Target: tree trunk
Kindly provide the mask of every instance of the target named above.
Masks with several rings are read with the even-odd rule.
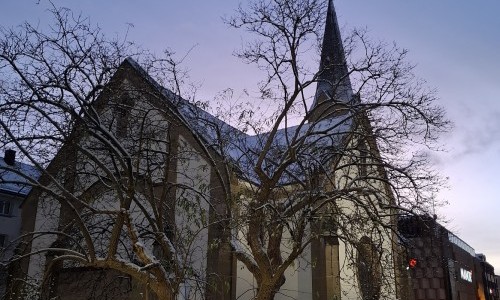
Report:
[[[272,283],[270,284],[262,284],[262,285],[258,287],[258,291],[256,297],[253,299],[256,300],[273,300],[275,295],[277,291],[277,287],[273,284]]]
[[[169,288],[170,284],[160,284],[155,287],[156,288],[152,287],[145,286],[145,294],[149,297],[144,299],[148,300],[172,300],[176,299],[175,295],[176,293]]]

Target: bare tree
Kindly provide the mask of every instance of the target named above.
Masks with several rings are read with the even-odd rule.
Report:
[[[261,99],[274,104],[277,109],[264,121],[241,114],[241,123],[262,134],[235,142],[228,152],[233,156],[237,151],[240,180],[248,183],[241,192],[238,216],[232,219],[236,228],[232,243],[236,255],[256,280],[255,299],[273,299],[285,282],[286,271],[303,255],[304,251],[318,242],[345,245],[347,256],[345,266],[354,270],[351,278],[340,278],[358,286],[361,299],[389,299],[396,292],[380,289],[395,281],[394,267],[396,235],[395,220],[401,213],[432,213],[435,191],[442,183],[438,175],[430,169],[427,159],[421,150],[433,148],[438,134],[449,127],[441,108],[436,106],[434,93],[413,75],[413,66],[405,61],[407,51],[394,46],[372,42],[363,31],[355,30],[342,42],[332,2],[320,0],[255,0],[241,5],[235,16],[225,21],[232,27],[244,29],[255,37],[236,54],[245,61],[255,65],[266,73],[259,86]],[[322,52],[319,73],[311,67],[311,52],[320,47]],[[329,4],[324,35],[320,34]]]
[[[251,292],[254,299],[273,299],[287,281],[286,274],[298,261],[317,271],[324,258],[310,249],[326,247],[345,253],[345,267],[356,271],[340,274],[335,283],[352,282],[363,299],[391,298],[395,278],[395,220],[400,213],[427,213],[434,203],[433,195],[441,180],[428,167],[427,158],[418,151],[432,146],[438,134],[448,126],[432,92],[413,76],[413,66],[405,62],[406,50],[371,42],[362,31],[355,31],[342,43],[332,3],[321,0],[254,0],[239,9],[235,17],[226,21],[232,26],[250,31],[257,38],[243,47],[237,55],[247,62],[256,64],[266,74],[259,86],[261,100],[271,102],[276,110],[260,119],[250,106],[220,107],[216,117],[183,100],[177,62],[167,53],[166,59],[154,58],[125,41],[106,39],[84,19],[72,16],[67,10],[54,10],[56,23],[51,34],[46,34],[29,25],[13,30],[2,28],[0,40],[0,146],[18,150],[22,159],[40,169],[41,178],[33,178],[14,169],[8,169],[26,177],[34,189],[27,201],[37,209],[23,208],[23,214],[31,214],[33,231],[26,232],[14,262],[30,261],[29,274],[42,273],[42,281],[36,283],[43,297],[50,296],[59,270],[75,268],[106,269],[126,274],[163,300],[182,295],[189,299],[217,297],[210,290],[212,285],[219,291],[226,287],[211,280],[228,272],[209,265],[208,255],[217,261],[228,246],[258,284]],[[310,59],[322,37],[323,41],[319,72]],[[163,80],[173,92],[163,88],[146,73]],[[145,69],[140,68],[129,56],[139,60]],[[320,32],[323,28],[326,12],[327,18],[324,37]],[[234,128],[221,120],[231,118]]]
[[[0,147],[15,149],[21,159],[37,168],[41,175],[36,178],[15,168],[2,168],[0,172],[15,172],[33,188],[23,208],[24,236],[11,263],[21,267],[29,262],[29,269],[16,268],[11,298],[26,298],[38,294],[42,299],[57,294],[58,274],[63,270],[90,271],[80,279],[96,284],[86,288],[90,293],[104,288],[103,283],[93,277],[98,270],[113,270],[129,277],[143,287],[145,294],[154,293],[159,299],[172,299],[177,294],[193,300],[205,294],[207,278],[207,231],[213,222],[210,177],[206,170],[214,164],[210,153],[197,142],[197,137],[187,134],[194,141],[180,140],[179,133],[185,125],[175,106],[183,77],[171,52],[165,52],[165,58],[156,58],[125,40],[110,40],[84,18],[72,14],[69,10],[53,8],[54,23],[49,33],[27,24],[12,29],[0,28]],[[154,82],[131,58],[141,60],[147,71],[162,76],[163,84],[168,84],[172,90],[166,90]],[[221,186],[226,177],[219,173],[218,179]],[[29,274],[19,274],[19,270],[25,270]]]

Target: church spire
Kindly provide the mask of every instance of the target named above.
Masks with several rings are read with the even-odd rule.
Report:
[[[311,120],[316,120],[331,116],[331,114],[338,114],[342,107],[349,103],[353,97],[352,88],[349,78],[348,72],[342,40],[333,2],[333,0],[327,0],[329,1],[321,54],[321,58],[320,65],[317,88],[313,105],[311,108]]]

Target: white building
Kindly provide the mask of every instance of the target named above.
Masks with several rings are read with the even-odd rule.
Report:
[[[4,263],[5,265],[0,265],[0,297],[4,296],[7,277],[8,266],[6,264],[10,259],[16,246],[16,242],[20,234],[21,224],[21,215],[20,206],[23,201],[29,192],[31,188],[23,174],[29,176],[36,177],[36,172],[34,167],[16,161],[16,152],[12,150],[6,150],[3,158],[0,158],[0,263]]]

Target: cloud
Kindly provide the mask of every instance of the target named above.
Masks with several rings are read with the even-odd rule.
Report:
[[[453,132],[448,146],[452,146],[452,150],[450,151],[452,160],[460,160],[471,155],[478,155],[488,151],[494,148],[500,147],[500,111],[495,110],[490,112],[473,116],[469,115],[468,117],[462,119],[461,122],[457,122]]]

